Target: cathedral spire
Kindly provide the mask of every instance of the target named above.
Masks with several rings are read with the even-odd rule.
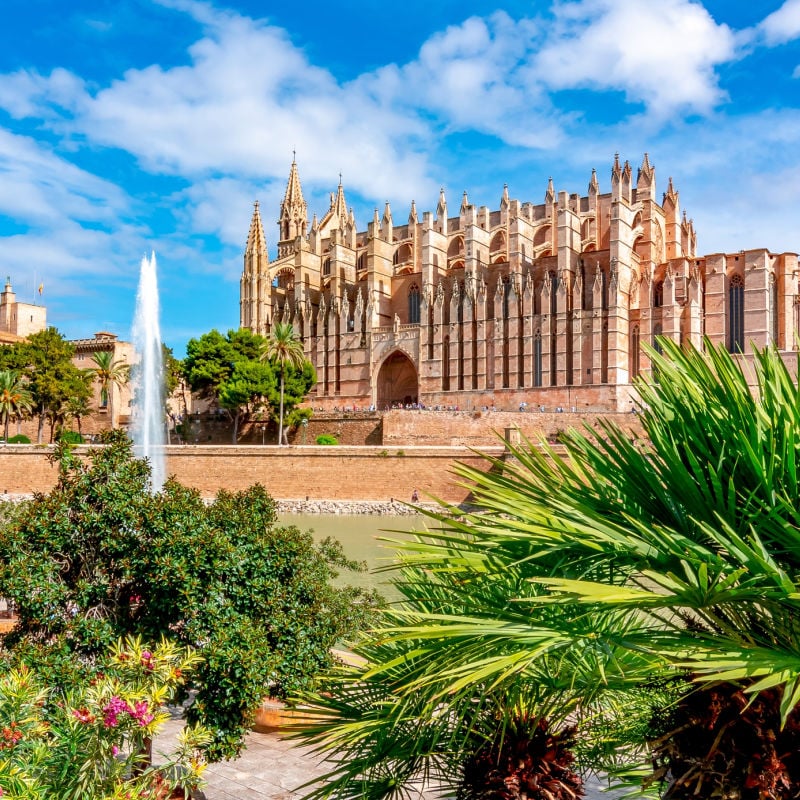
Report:
[[[257,253],[266,254],[267,250],[266,239],[260,214],[259,203],[256,199],[254,203],[254,209],[252,217],[245,251],[249,254],[253,254]]]
[[[300,206],[306,209],[306,204],[304,199],[296,161],[293,159],[291,166],[287,187],[282,207],[292,210]]]
[[[415,225],[418,223],[418,219],[416,205],[414,200],[412,200],[411,206],[409,214],[408,223],[410,225]]]
[[[285,196],[281,206],[279,225],[280,234],[279,249],[279,256],[283,257],[290,252],[294,242],[298,236],[305,236],[308,222],[307,213],[307,206],[304,200],[296,162],[293,157]]]
[[[546,204],[551,204],[554,202],[555,198],[554,186],[553,181],[551,176],[548,180],[547,191],[546,189],[545,200]]]
[[[336,195],[332,202],[331,209],[336,215],[339,218],[341,227],[344,228],[347,222],[349,217],[343,189],[341,172],[339,178],[339,182]]]
[[[464,190],[460,209],[460,213],[463,214],[467,210],[469,206],[468,196],[466,190]]]
[[[596,171],[593,167],[588,189],[589,195],[593,194],[595,195],[599,193],[599,186]]]
[[[440,232],[447,233],[448,224],[447,221],[447,208],[444,188],[440,188],[440,195],[436,210],[436,218]]]
[[[508,208],[510,204],[510,200],[507,183],[504,183],[500,204],[501,209]]]
[[[612,183],[619,182],[620,177],[622,172],[619,159],[619,153],[617,152],[614,157],[614,162],[612,168]]]

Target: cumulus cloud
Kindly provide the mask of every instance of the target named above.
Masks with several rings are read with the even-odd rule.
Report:
[[[566,2],[555,5],[555,24],[546,42],[533,61],[535,75],[550,88],[557,90],[579,88],[622,91],[630,102],[639,103],[657,117],[664,117],[678,110],[707,113],[725,99],[714,68],[735,58],[735,35],[728,26],[717,24],[704,7],[688,0],[664,0],[658,3],[642,3],[638,0],[585,0],[581,2]]]
[[[116,224],[117,216],[129,208],[129,198],[114,184],[77,167],[32,138],[21,136],[0,127],[0,173],[4,177],[0,183],[0,211],[26,225],[48,225],[69,220]]]
[[[55,130],[133,153],[146,171],[184,176],[194,181],[218,174],[249,180],[275,179],[285,173],[290,151],[298,150],[304,179],[312,184],[331,180],[331,168],[345,172],[350,187],[366,197],[411,196],[433,191],[438,178],[431,175],[431,142],[454,131],[478,131],[520,147],[553,149],[578,115],[557,108],[552,91],[584,87],[619,91],[654,114],[665,115],[678,107],[706,113],[723,99],[713,68],[732,56],[732,35],[725,25],[716,25],[704,8],[689,0],[668,0],[654,7],[635,0],[588,0],[556,4],[553,15],[536,19],[514,19],[504,12],[468,19],[431,36],[410,63],[388,65],[340,84],[328,70],[312,64],[281,28],[194,0],[161,0],[161,4],[191,15],[203,28],[203,35],[189,48],[186,64],[166,69],[157,64],[129,71],[100,90],[89,86],[79,77],[59,68],[46,77],[26,71],[0,77],[0,105],[16,116],[62,117]]]
[[[486,18],[473,17],[432,36],[422,46],[417,58],[403,66],[389,65],[361,79],[359,84],[367,90],[396,103],[435,114],[447,130],[473,130],[494,135],[507,143],[530,147],[552,147],[561,137],[561,121],[538,80],[529,80],[526,67],[532,51],[545,33],[537,22],[528,19],[514,20],[504,12],[498,12]]]
[[[250,179],[284,175],[294,148],[301,156],[305,180],[330,180],[332,166],[351,174],[356,189],[381,196],[393,187],[411,189],[425,184],[426,158],[413,144],[415,137],[424,138],[427,129],[414,117],[398,112],[350,86],[338,84],[329,71],[312,65],[301,50],[293,45],[284,30],[197,2],[169,2],[170,6],[192,13],[205,27],[205,35],[189,47],[187,64],[167,69],[155,64],[142,69],[132,69],[106,87],[94,91],[75,76],[58,69],[46,77],[25,71],[0,78],[0,104],[16,116],[49,116],[55,107],[64,111],[58,132],[86,137],[96,144],[120,148],[135,155],[146,171],[201,179],[211,172]],[[338,164],[331,165],[331,153],[335,153]]]
[[[756,27],[756,31],[760,34],[768,45],[776,45],[785,43],[800,37],[800,0],[786,0],[781,7],[769,15]]]

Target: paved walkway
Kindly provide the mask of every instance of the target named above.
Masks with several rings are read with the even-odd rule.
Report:
[[[253,733],[247,735],[246,746],[239,759],[211,764],[204,774],[207,784],[202,794],[198,794],[199,800],[298,800],[305,793],[295,791],[299,786],[327,770],[309,750],[275,733]],[[154,743],[154,751],[169,747],[169,739],[179,731],[183,723],[178,718],[166,722],[163,735]],[[586,800],[610,800],[621,793],[603,793],[601,783],[595,778],[586,781]],[[439,796],[432,792],[420,792],[416,797],[420,800],[432,800]]]
[[[311,753],[309,748],[301,746],[277,733],[261,733],[251,732],[246,739],[246,746],[239,758],[233,761],[225,761],[211,764],[205,772],[206,787],[197,796],[199,800],[300,800],[309,789],[298,793],[297,788],[311,779],[328,771],[330,766],[321,765],[318,757]],[[154,741],[154,753],[169,749],[171,741],[183,725],[181,719],[171,719],[165,725],[162,734]],[[417,800],[433,800],[437,794],[421,792],[416,796]]]

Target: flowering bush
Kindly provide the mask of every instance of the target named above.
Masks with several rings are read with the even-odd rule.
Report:
[[[85,462],[66,446],[58,449],[59,482],[49,494],[36,496],[5,521],[0,515],[0,596],[14,601],[18,619],[15,629],[1,638],[0,669],[28,664],[48,685],[67,688],[82,677],[119,637],[137,635],[150,642],[162,637],[199,650],[204,660],[191,678],[196,694],[190,717],[212,729],[216,736],[205,752],[211,760],[236,755],[257,707],[266,694],[287,697],[312,686],[318,674],[332,663],[330,647],[370,625],[378,601],[372,592],[332,583],[340,570],[354,567],[335,542],[315,543],[310,532],[278,524],[274,501],[260,485],[235,494],[222,492],[208,505],[197,492],[169,480],[160,493],[150,493],[148,463],[133,457],[131,443],[116,431],[107,447],[95,449]]]
[[[130,638],[119,643],[102,663],[101,671],[84,686],[66,693],[43,687],[35,672],[26,667],[10,670],[0,678],[0,796],[5,800],[28,800],[87,797],[97,800],[120,800],[133,797],[162,800],[177,789],[187,793],[199,785],[205,765],[198,752],[210,739],[210,734],[200,726],[185,728],[179,736],[175,753],[152,761],[151,741],[169,716],[165,708],[191,669],[199,662],[198,656],[165,641],[153,649],[145,649],[138,639]]]

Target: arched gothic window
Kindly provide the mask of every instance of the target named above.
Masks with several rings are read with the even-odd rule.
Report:
[[[537,329],[534,339],[534,351],[533,355],[534,359],[533,367],[534,379],[534,386],[538,387],[542,386],[542,343],[541,332]]]
[[[732,353],[739,353],[744,351],[744,281],[741,276],[736,275],[731,278],[728,293],[728,350]]]
[[[420,289],[416,283],[410,287],[408,294],[408,318],[409,324],[418,324],[420,321]]]
[[[509,276],[504,276],[502,280],[503,282],[503,319],[509,319],[509,299],[511,291],[511,281]]]
[[[550,313],[554,315],[557,313],[557,302],[558,278],[555,271],[551,271],[549,274],[550,282]]]

